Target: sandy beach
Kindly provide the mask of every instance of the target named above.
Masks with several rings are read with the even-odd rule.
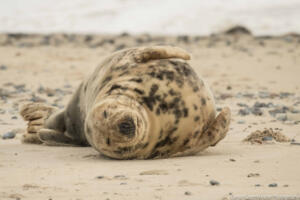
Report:
[[[79,200],[92,199],[122,200],[143,199],[175,200],[218,199],[249,195],[278,195],[300,196],[300,77],[300,34],[289,34],[278,36],[253,36],[249,33],[231,32],[227,34],[213,34],[209,36],[164,36],[143,34],[139,35],[121,34],[117,35],[35,34],[0,34],[0,187],[0,199],[56,200],[61,199]],[[217,146],[209,148],[196,156],[155,160],[135,160],[121,161],[104,158],[91,147],[57,147],[22,144],[20,139],[25,132],[26,124],[18,113],[19,106],[27,102],[42,102],[62,108],[66,105],[78,85],[97,65],[104,57],[115,51],[129,47],[150,45],[165,44],[178,46],[190,52],[192,58],[189,62],[199,76],[205,80],[214,94],[218,111],[227,104],[232,110],[232,120],[228,134]],[[257,130],[262,131],[266,128],[279,132],[289,138],[290,142],[276,142],[271,136],[256,144],[251,144],[243,141],[248,135]]]

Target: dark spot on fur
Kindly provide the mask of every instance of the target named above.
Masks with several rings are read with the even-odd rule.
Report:
[[[140,78],[133,78],[128,81],[138,82],[136,83],[142,83],[144,81]]]
[[[171,129],[167,132],[168,134],[168,136],[170,136],[179,128],[175,127]]]
[[[112,76],[110,76],[106,77],[102,82],[102,85],[104,85],[111,80],[112,80]]]
[[[126,63],[126,64],[112,68],[113,71],[123,71],[128,69],[129,63]]]
[[[152,159],[159,156],[160,154],[160,152],[158,151],[154,151],[148,158],[148,159]]]
[[[200,131],[198,129],[196,132],[195,130],[194,137],[195,139],[200,133]]]
[[[161,129],[160,132],[159,139],[161,139],[163,135],[163,129]]]
[[[128,88],[127,87],[123,87],[117,84],[113,84],[115,85],[112,85],[110,89],[107,93],[111,93],[113,91],[118,89],[127,90]]]
[[[196,110],[198,109],[197,105],[194,104],[193,106],[195,111]]]
[[[171,139],[168,135],[166,138],[160,141],[155,145],[154,149],[161,147],[162,147],[171,143]]]
[[[199,87],[198,86],[194,86],[193,89],[194,93],[195,92],[199,91]]]
[[[133,119],[130,117],[126,117],[118,126],[119,128],[119,132],[124,135],[131,138],[132,137],[134,136],[136,127],[135,126]]]
[[[106,118],[107,118],[107,112],[105,110],[103,113],[103,117]]]
[[[188,138],[186,138],[183,143],[183,147],[184,146],[191,140]]]
[[[149,142],[145,143],[142,147],[142,149],[145,149],[149,144]]]
[[[155,103],[155,98],[150,96],[151,97],[143,97],[142,99],[143,101],[152,112],[153,108],[153,107]]]
[[[195,122],[199,120],[200,118],[201,117],[197,116],[193,118],[195,119],[194,120]]]
[[[206,101],[205,98],[201,98],[201,103],[202,105],[206,105]]]
[[[160,115],[160,108],[157,108],[156,111],[156,115]]]
[[[108,138],[106,138],[106,143],[109,147],[110,143],[110,139]]]
[[[141,95],[145,94],[143,93],[145,92],[137,88],[134,88],[134,91],[139,94]]]
[[[157,84],[153,84],[151,87],[150,91],[149,96],[154,96],[154,95],[157,91],[159,87]]]
[[[159,107],[162,111],[163,113],[167,112],[168,108],[168,106],[166,102],[161,102],[159,105]]]
[[[176,94],[174,90],[172,89],[171,89],[167,92],[172,96],[174,96]]]
[[[210,131],[208,131],[207,134],[210,138],[212,136],[212,132]]]
[[[120,74],[119,73],[119,77],[129,74],[129,70],[127,70],[125,71]]]
[[[183,109],[184,117],[188,117],[188,110],[189,112],[188,108],[185,108]]]

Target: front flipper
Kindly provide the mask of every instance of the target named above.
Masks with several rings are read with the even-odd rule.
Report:
[[[222,109],[222,110],[215,119],[206,130],[205,132],[200,135],[200,133],[198,138],[195,138],[195,142],[192,144],[184,151],[174,154],[174,156],[183,156],[192,155],[197,153],[209,147],[210,146],[214,146],[225,137],[229,129],[229,127],[231,115],[230,108],[226,107]]]
[[[30,103],[22,106],[20,110],[20,114],[26,122],[28,120],[27,131],[22,138],[22,142],[25,143],[38,144],[42,144],[42,142],[39,138],[37,134],[40,129],[44,127],[45,122],[49,117],[51,115],[57,111],[58,110],[54,107],[49,106],[41,103]]]
[[[51,146],[76,146],[77,144],[77,142],[63,133],[57,130],[51,129],[47,129],[43,128],[38,131],[38,136],[41,141],[45,144]]]

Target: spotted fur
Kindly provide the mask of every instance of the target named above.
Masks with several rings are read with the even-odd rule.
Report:
[[[117,52],[106,58],[80,86],[65,110],[59,115],[63,120],[58,121],[58,116],[54,114],[44,120],[41,130],[36,133],[41,141],[45,143],[53,142],[60,143],[70,143],[80,145],[90,145],[103,154],[109,157],[119,159],[145,159],[187,155],[194,154],[210,146],[214,145],[224,138],[228,129],[230,118],[230,110],[226,108],[216,117],[215,104],[210,91],[186,60],[191,58],[185,51],[176,47],[162,46],[154,46],[129,49]],[[44,137],[52,131],[46,130],[57,130],[63,137]],[[22,115],[34,113],[21,111]]]

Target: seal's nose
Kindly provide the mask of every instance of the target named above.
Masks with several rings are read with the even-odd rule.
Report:
[[[130,117],[125,117],[118,125],[119,131],[121,134],[126,136],[130,138],[134,137],[136,128],[135,124],[132,118]]]

